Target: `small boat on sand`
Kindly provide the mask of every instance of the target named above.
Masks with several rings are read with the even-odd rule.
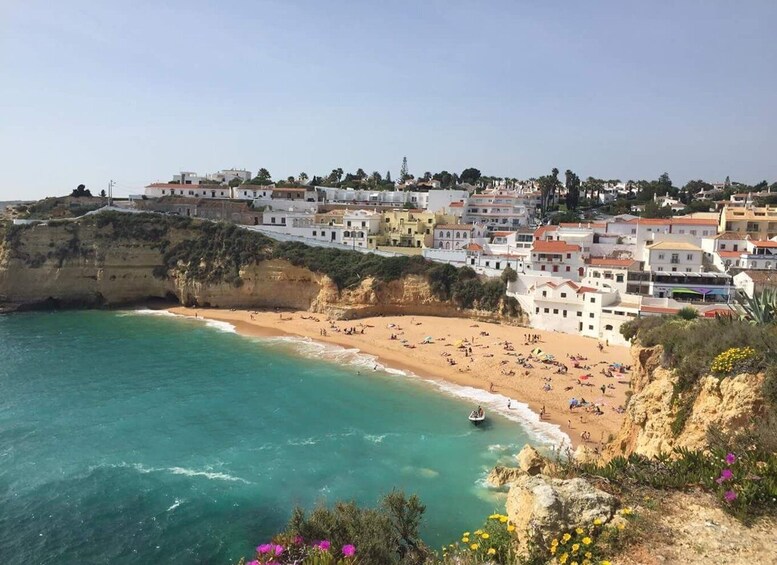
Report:
[[[482,408],[478,406],[478,409],[472,411],[469,416],[468,420],[476,426],[478,426],[485,421],[485,414]]]

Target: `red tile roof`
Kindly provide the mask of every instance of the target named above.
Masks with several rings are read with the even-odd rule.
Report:
[[[637,262],[633,259],[622,259],[599,257],[590,257],[587,262],[589,265],[596,267],[630,267]]]
[[[714,218],[691,218],[675,217],[671,219],[672,225],[702,225],[717,226],[720,222]]]
[[[492,235],[501,237],[509,235],[516,232],[510,231],[496,231],[492,233],[494,234]]]
[[[535,239],[540,239],[546,232],[551,231],[556,231],[559,227],[555,225],[545,225],[547,226],[542,226],[538,228],[534,231],[534,235]]]
[[[480,245],[475,243],[468,243],[464,248],[465,250],[472,251],[482,251],[483,249],[484,248]]]
[[[581,246],[570,244],[564,241],[544,241],[540,240],[533,243],[533,251],[538,252],[554,253],[571,252],[577,252],[581,250]]]
[[[718,255],[721,257],[728,258],[736,258],[740,257],[743,253],[742,251],[718,251]]]
[[[777,248],[777,241],[765,240],[758,240],[754,241],[749,242],[756,247],[767,248]]]
[[[577,291],[578,294],[588,292],[596,292],[599,290],[598,289],[591,287],[581,286]]]
[[[464,206],[464,202],[458,201],[456,202],[451,202],[449,206],[452,207],[462,207]]]

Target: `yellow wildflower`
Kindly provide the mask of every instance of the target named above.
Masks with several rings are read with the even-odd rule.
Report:
[[[463,537],[468,537],[470,534],[470,532],[468,531],[462,534]]]
[[[469,537],[465,537],[467,536],[463,537],[461,541],[463,542],[461,543],[469,543]]]
[[[591,565],[591,564],[590,560],[586,559],[584,559],[581,564],[582,565]]]
[[[474,532],[475,535],[479,535],[483,533],[483,532],[484,531],[479,529]]]
[[[592,543],[592,539],[589,537],[587,536],[582,539],[583,544],[588,545],[589,545]]]
[[[592,553],[590,551],[585,553],[585,557],[589,559],[592,558]]]
[[[550,553],[554,556],[557,550],[557,546],[551,546],[550,549]]]
[[[506,516],[500,516],[499,519],[500,522],[503,523],[507,522],[508,521],[508,517]]]
[[[602,520],[598,518],[593,521],[594,525],[598,525],[597,526],[602,524]]]
[[[497,551],[493,548],[489,548],[487,552],[488,555],[494,555],[496,552]]]
[[[553,539],[551,543],[551,546],[557,546],[558,544],[558,539]]]
[[[499,519],[500,514],[493,514],[488,517],[488,518],[493,520],[494,519]]]
[[[582,528],[578,527],[577,529],[576,527],[575,533],[579,535],[584,533],[584,530]]]
[[[619,530],[623,530],[625,529],[625,525],[623,523],[619,523],[617,526],[617,527]]]
[[[565,533],[562,537],[562,541],[565,542],[569,541],[571,539],[571,535],[569,533]]]
[[[624,515],[631,515],[633,512],[631,508],[629,507],[622,509],[621,513]]]
[[[576,561],[574,561],[569,564],[571,565],[578,565],[578,562]]]
[[[507,526],[507,531],[510,532],[514,531],[515,530],[515,526],[511,524]]]
[[[580,544],[576,543],[572,545],[572,549],[575,553],[576,552],[579,550],[580,546]]]
[[[482,539],[487,539],[491,536],[487,533],[485,532],[481,534]]]
[[[599,565],[611,565],[613,564],[609,561],[607,560],[603,560],[601,561],[600,561]]]
[[[470,549],[474,551],[478,549],[480,544],[474,543],[470,545]]]
[[[568,559],[568,555],[569,554],[565,553],[561,555],[558,560],[560,564],[560,565],[564,565]]]

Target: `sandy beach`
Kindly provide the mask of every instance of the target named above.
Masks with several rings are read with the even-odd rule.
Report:
[[[622,422],[622,415],[615,410],[625,404],[625,394],[629,387],[630,372],[603,375],[611,364],[631,365],[628,347],[601,344],[595,339],[573,335],[473,321],[468,319],[419,316],[396,316],[374,317],[351,321],[328,320],[325,316],[306,312],[263,312],[175,307],[168,310],[174,314],[229,322],[244,336],[275,336],[286,335],[308,337],[321,342],[357,349],[378,358],[384,366],[410,371],[420,376],[482,389],[526,404],[545,421],[559,426],[570,438],[574,446],[584,443],[593,448],[608,441],[610,434],[615,434]],[[569,409],[570,398],[583,399],[597,406],[602,413],[597,415],[594,407]],[[557,364],[540,361],[550,355]],[[528,335],[537,336],[537,341],[527,343]],[[560,373],[562,364],[566,366],[568,372]],[[583,357],[577,362],[568,356]],[[542,354],[531,353],[540,348]]]

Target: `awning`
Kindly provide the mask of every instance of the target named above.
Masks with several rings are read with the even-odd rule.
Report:
[[[702,293],[698,291],[690,289],[673,289],[672,292],[674,294],[688,294],[701,295]]]
[[[730,291],[729,291],[725,289],[710,289],[707,294],[717,295],[726,296],[730,294]]]

